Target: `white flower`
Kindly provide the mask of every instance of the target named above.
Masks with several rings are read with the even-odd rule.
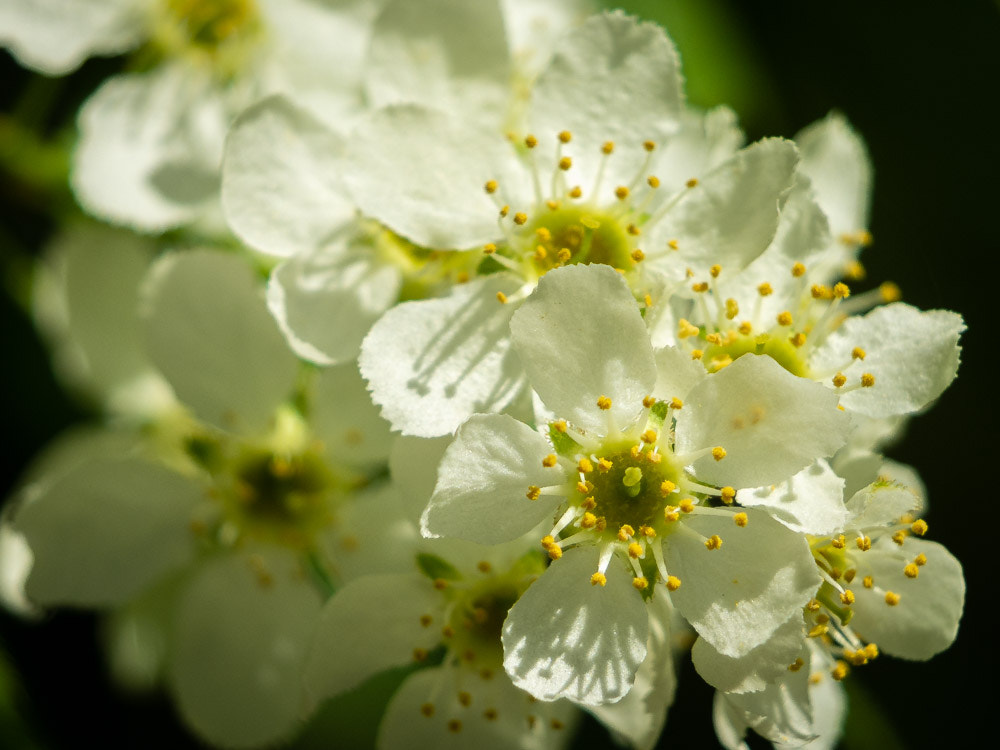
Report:
[[[614,701],[626,694],[644,654],[648,618],[639,591],[651,594],[656,580],[666,583],[672,602],[701,635],[725,655],[740,656],[762,643],[815,593],[817,571],[805,553],[805,540],[763,514],[726,508],[740,488],[781,481],[819,457],[833,453],[846,437],[848,421],[824,387],[793,377],[767,357],[751,357],[712,377],[670,348],[654,352],[638,307],[623,278],[608,266],[570,266],[547,273],[511,322],[513,345],[546,409],[565,419],[552,422],[548,439],[508,416],[476,415],[461,428],[441,463],[436,489],[421,521],[425,535],[455,536],[482,543],[496,543],[522,535],[553,514],[558,519],[542,543],[555,562],[513,607],[504,629],[505,665],[516,683],[544,700],[563,696],[589,705]]]
[[[142,295],[146,306],[142,327],[149,354],[179,398],[201,421],[182,414],[164,415],[140,432],[72,442],[33,479],[13,519],[14,528],[25,537],[34,559],[24,587],[30,600],[43,605],[120,606],[177,575],[177,587],[166,587],[163,609],[171,615],[166,675],[185,720],[201,735],[220,744],[246,746],[271,742],[288,734],[301,719],[304,701],[300,683],[304,654],[329,583],[396,567],[391,540],[399,532],[388,510],[394,500],[376,489],[356,492],[368,472],[386,459],[388,432],[377,418],[356,372],[349,368],[328,369],[302,388],[311,412],[308,423],[290,405],[300,368],[267,312],[253,270],[239,257],[208,250],[169,254],[155,265]]]

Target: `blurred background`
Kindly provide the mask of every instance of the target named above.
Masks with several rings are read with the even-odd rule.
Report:
[[[889,279],[901,285],[904,300],[923,309],[948,308],[964,314],[968,326],[959,378],[928,413],[913,420],[904,438],[887,452],[890,457],[916,466],[928,487],[930,538],[946,545],[963,563],[969,592],[957,643],[927,664],[883,658],[849,677],[850,709],[842,746],[851,750],[965,746],[956,737],[977,737],[990,745],[987,701],[997,692],[988,678],[997,673],[992,624],[996,569],[990,540],[994,518],[996,450],[993,444],[997,379],[988,342],[998,299],[994,257],[1000,248],[998,97],[1000,93],[1000,7],[990,0],[820,3],[784,0],[632,0],[607,4],[662,23],[680,48],[690,101],[703,107],[726,102],[738,113],[750,140],[769,135],[789,136],[834,108],[842,111],[867,142],[874,165],[873,245],[862,255],[870,287]],[[22,70],[6,53],[0,52],[0,346],[3,355],[0,418],[3,425],[1,498],[6,496],[30,458],[57,432],[91,417],[86,407],[67,396],[52,376],[47,354],[25,313],[31,265],[53,229],[53,219],[77,212],[66,186],[66,144],[72,141],[73,115],[89,93],[123,65],[117,58],[92,60],[66,79],[48,79]],[[93,614],[62,611],[30,624],[0,612],[0,748],[200,748],[178,722],[166,698],[123,694],[110,681],[98,643],[99,621]],[[370,748],[379,716],[375,708],[390,695],[398,678],[390,674],[327,709],[294,747]],[[682,666],[679,692],[660,747],[714,747],[710,692],[688,663]],[[604,730],[593,721],[583,727],[574,748],[609,747]],[[751,738],[751,748],[768,746]]]

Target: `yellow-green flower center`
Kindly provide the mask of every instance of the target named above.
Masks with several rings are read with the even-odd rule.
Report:
[[[154,18],[152,36],[155,48],[167,57],[186,57],[210,66],[216,74],[224,77],[233,75],[244,65],[250,52],[260,39],[262,30],[255,0],[165,0]]]
[[[586,206],[567,205],[552,209],[543,209],[525,229],[520,250],[530,275],[539,276],[558,266],[580,263],[600,263],[624,270],[631,270],[635,264],[631,256],[632,244],[627,233],[618,219],[603,211]]]

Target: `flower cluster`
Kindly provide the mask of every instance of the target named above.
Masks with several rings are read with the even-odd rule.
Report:
[[[964,324],[956,313],[907,306],[892,283],[855,294],[866,244],[871,173],[861,138],[835,113],[795,136],[745,144],[733,112],[686,105],[677,53],[663,29],[617,12],[592,15],[584,0],[354,0],[337,4],[300,0],[51,0],[5,4],[0,40],[25,65],[49,74],[66,74],[91,55],[129,53],[132,71],[107,80],[81,108],[70,179],[79,204],[94,218],[64,225],[36,272],[34,318],[51,343],[57,372],[105,415],[100,426],[62,436],[27,474],[0,526],[0,591],[8,607],[28,615],[40,607],[83,606],[109,611],[114,672],[132,685],[166,687],[192,731],[220,747],[258,747],[289,738],[321,703],[395,667],[410,668],[380,720],[379,748],[562,748],[585,709],[624,743],[641,750],[656,745],[676,688],[676,663],[688,657],[715,693],[715,730],[724,747],[740,749],[749,728],[779,746],[832,747],[846,712],[841,680],[882,655],[927,660],[955,640],[965,598],[961,566],[944,547],[928,539],[927,508],[915,470],[883,459],[881,448],[955,379]]]

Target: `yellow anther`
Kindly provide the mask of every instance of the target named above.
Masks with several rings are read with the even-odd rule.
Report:
[[[628,545],[627,551],[629,556],[634,559],[638,559],[642,556],[644,551],[642,545],[636,542],[633,542]]]
[[[414,660],[420,662],[425,661],[428,656],[428,650],[421,648],[415,648],[412,655]]]
[[[644,525],[639,528],[639,534],[647,538],[656,538],[656,531],[651,527],[647,525]]]
[[[830,571],[830,577],[836,580],[842,578],[843,572],[840,568],[834,567]]]
[[[855,595],[851,590],[847,589],[842,593],[840,595],[840,599],[842,603],[846,605],[852,605],[855,601]]]
[[[719,461],[726,457],[727,453],[725,449],[721,446],[717,446],[712,449],[711,454],[714,460]]]
[[[776,319],[779,326],[787,327],[792,325],[793,319],[790,311],[783,311],[777,315]]]
[[[562,549],[557,545],[553,544],[545,548],[548,555],[550,559],[554,561],[560,559],[563,554]]]
[[[480,572],[485,574],[491,572],[492,568],[491,562],[484,560],[477,562],[477,568]]]
[[[659,464],[662,460],[662,454],[658,452],[654,451],[650,451],[645,453],[646,460],[653,464]]]
[[[647,140],[643,142],[643,148],[648,152],[652,152],[656,147],[656,143],[651,140]]]
[[[548,454],[542,461],[542,466],[546,468],[550,468],[556,465],[558,459],[555,454]]]
[[[859,360],[857,359],[864,360],[866,356],[865,350],[859,347],[853,348],[851,353],[852,359]]]
[[[503,292],[499,291],[496,294],[496,298],[501,304],[505,304],[507,301],[507,296]]]
[[[802,658],[797,658],[794,662],[788,666],[788,670],[792,672],[796,672],[800,670],[803,665],[804,667],[804,662]]]
[[[855,578],[857,573],[857,569],[848,569],[844,575],[844,579],[848,584],[852,582]]]
[[[806,273],[806,269],[805,265],[800,262],[793,263],[791,270],[791,275],[796,278],[802,277]]]
[[[828,626],[825,624],[818,624],[809,630],[807,636],[813,638],[818,637],[824,635],[828,632]]]
[[[723,343],[723,339],[721,334],[717,333],[713,333],[705,336],[705,340],[709,343],[720,347]]]
[[[550,426],[558,432],[561,433],[566,433],[567,429],[567,424],[565,420],[557,420],[552,422]]]
[[[683,402],[680,398],[672,397],[669,403],[670,408],[676,410],[683,408]]]
[[[513,218],[514,223],[518,225],[524,225],[527,221],[527,215],[523,212],[516,212]]]
[[[698,282],[693,284],[691,288],[694,292],[701,293],[708,291],[710,285],[706,282]]]
[[[545,202],[548,209],[552,211],[557,210],[560,206],[560,201],[553,199],[549,199]]]
[[[647,183],[651,188],[655,189],[659,187],[661,183],[658,177],[654,175],[650,175],[647,179]]]
[[[581,528],[587,529],[594,528],[597,523],[597,517],[593,513],[589,512],[585,512],[581,518],[580,523]]]
[[[498,182],[495,180],[490,180],[485,183],[484,187],[485,193],[492,194],[496,192],[498,188]]]
[[[831,544],[834,548],[839,549],[843,549],[846,545],[846,541],[845,536],[842,534],[837,537],[831,540]]]
[[[675,591],[679,589],[681,585],[681,580],[675,576],[671,575],[666,578],[665,584],[669,591]]]
[[[430,717],[434,715],[435,709],[434,705],[430,703],[423,703],[420,708],[420,712],[426,717]]]
[[[843,655],[853,666],[862,666],[868,662],[868,658],[863,649],[857,651],[853,651],[849,649],[845,649]]]
[[[697,336],[699,332],[699,328],[683,318],[681,318],[678,323],[678,335],[681,339],[693,336]]]
[[[697,186],[699,182],[697,178],[691,178],[685,182],[687,188],[693,188]]]
[[[919,536],[924,536],[928,530],[928,526],[926,522],[922,519],[918,519],[911,524],[910,529],[913,533]]]
[[[631,258],[636,262],[642,262],[645,258],[645,254],[642,250],[637,248],[631,254]]]
[[[664,517],[667,522],[676,522],[680,517],[677,506],[667,505],[664,510]]]
[[[721,538],[717,535],[713,535],[705,541],[705,545],[707,549],[711,551],[721,548],[723,542]]]
[[[450,625],[447,625],[442,628],[442,636],[446,638],[452,638],[455,634],[454,628]]]
[[[447,724],[449,731],[456,733],[460,732],[462,728],[462,724],[460,720],[456,719],[450,719]]]
[[[559,141],[564,144],[569,143],[572,139],[572,135],[570,131],[564,130],[559,133],[558,136]]]
[[[869,575],[863,578],[863,584],[865,588],[869,589],[873,588],[874,582],[873,577]]]
[[[531,134],[527,134],[524,139],[524,144],[529,148],[534,148],[537,146],[538,142],[537,138]]]
[[[836,664],[831,671],[831,677],[836,681],[842,681],[847,675],[849,670],[847,664],[842,661],[837,661]]]
[[[740,334],[745,335],[749,335],[752,331],[752,324],[748,321],[742,321],[737,330]]]
[[[540,487],[534,485],[530,485],[526,493],[526,496],[528,499],[533,501],[538,499],[541,493]]]
[[[900,595],[891,591],[887,591],[885,595],[885,601],[887,605],[891,606],[895,606],[899,604],[900,600]]]
[[[591,576],[590,581],[592,585],[596,585],[605,586],[607,581],[606,576],[600,572],[596,572]]]
[[[574,186],[569,192],[569,197],[576,199],[580,198],[582,195],[582,188],[579,186]]]
[[[809,680],[810,684],[815,685],[821,683],[823,678],[823,673],[817,672],[810,675]]]
[[[871,549],[871,541],[870,537],[866,536],[858,536],[855,541],[857,548],[862,551],[867,551]]]
[[[602,144],[601,149],[603,153],[607,155],[613,153],[615,145],[613,141],[607,141]]]
[[[457,284],[463,284],[467,283],[470,279],[470,274],[466,271],[459,271],[456,275],[455,279]]]
[[[831,299],[833,295],[829,287],[821,284],[814,284],[810,290],[811,296],[815,299]]]
[[[510,209],[508,205],[505,205],[500,209],[499,214],[502,218],[507,216],[509,213]]]
[[[437,590],[444,590],[448,588],[448,582],[444,579],[440,578],[436,578],[433,582],[433,587]]]
[[[604,473],[610,470],[613,466],[613,462],[605,458],[602,457],[598,459],[598,468],[600,472]]]
[[[685,498],[680,501],[678,506],[682,512],[687,513],[692,513],[695,507],[694,501],[690,498]]]
[[[676,489],[675,483],[669,480],[664,480],[660,486],[660,491],[663,496],[671,495]]]
[[[619,186],[615,188],[614,193],[617,199],[621,200],[625,200],[629,195],[629,191],[628,187],[624,186]]]
[[[630,538],[635,534],[634,528],[630,524],[625,524],[620,527],[618,534],[618,539],[623,542],[628,540]]]
[[[560,159],[558,163],[559,169],[564,171],[569,170],[572,166],[572,160],[570,156],[565,156]]]
[[[799,332],[790,337],[789,341],[797,348],[802,347],[806,342],[807,338],[805,334],[801,332]]]
[[[913,579],[917,578],[919,574],[919,567],[914,563],[909,563],[904,568],[904,573],[906,577]]]
[[[555,544],[555,540],[554,536],[550,535],[545,535],[541,540],[541,544],[544,549],[551,545]]]
[[[888,303],[900,300],[902,296],[901,290],[899,286],[892,282],[883,282],[879,288],[880,296],[884,302]]]
[[[534,231],[538,237],[540,241],[546,242],[552,239],[551,231],[546,227],[539,227]]]
[[[739,313],[739,306],[737,301],[733,298],[728,298],[725,302],[725,315],[728,320],[733,320]]]
[[[722,268],[720,264],[715,264],[709,268],[710,275],[714,278],[718,278],[721,272]]]
[[[927,561],[926,555],[920,552],[914,560],[914,564],[921,566],[925,565]]]
[[[598,407],[602,410],[609,410],[612,406],[612,400],[608,397],[603,395],[598,398],[596,403]]]
[[[849,287],[845,284],[841,282],[834,285],[833,290],[833,294],[835,298],[844,299],[850,296],[850,291]]]
[[[846,376],[842,372],[838,372],[832,379],[833,385],[838,388],[842,387],[846,384],[847,380]]]
[[[864,387],[870,387],[874,386],[875,382],[875,376],[870,373],[864,373],[861,377],[861,385]]]
[[[667,242],[668,247],[672,250],[679,250],[679,243],[677,239],[672,239]]]
[[[652,444],[656,442],[658,438],[658,433],[653,429],[651,428],[644,431],[640,437],[642,441],[647,444]]]
[[[421,625],[424,627],[429,627],[433,620],[432,615],[425,614],[420,616],[419,620]]]
[[[633,236],[637,236],[641,234],[641,231],[637,225],[633,224],[629,224],[626,229],[627,233]]]
[[[863,650],[866,656],[869,660],[873,660],[879,656],[879,650],[876,644],[873,642],[866,645]]]
[[[642,404],[644,408],[650,408],[655,405],[657,399],[653,395],[648,395],[643,398]]]
[[[817,612],[822,607],[819,601],[815,599],[811,599],[805,606],[808,611],[813,612]]]
[[[561,263],[566,263],[570,260],[572,256],[572,252],[567,248],[561,248],[557,253],[557,258]]]
[[[748,515],[744,512],[737,512],[733,517],[734,522],[737,526],[742,527],[746,527],[748,523]]]
[[[585,474],[593,471],[594,467],[591,461],[588,458],[584,457],[578,461],[577,470],[580,472]]]
[[[767,282],[762,282],[757,288],[758,294],[763,297],[769,296],[773,293],[773,289],[771,285]]]
[[[585,510],[594,510],[597,504],[596,499],[592,496],[586,498],[582,501],[580,505],[581,509]]]
[[[736,489],[730,486],[726,486],[721,488],[721,499],[724,503],[728,505],[733,503],[736,496]]]
[[[641,591],[646,589],[648,586],[648,580],[644,577],[634,577],[632,583],[634,588]]]
[[[893,533],[892,538],[893,542],[901,546],[904,542],[909,533],[907,530],[900,529]]]

